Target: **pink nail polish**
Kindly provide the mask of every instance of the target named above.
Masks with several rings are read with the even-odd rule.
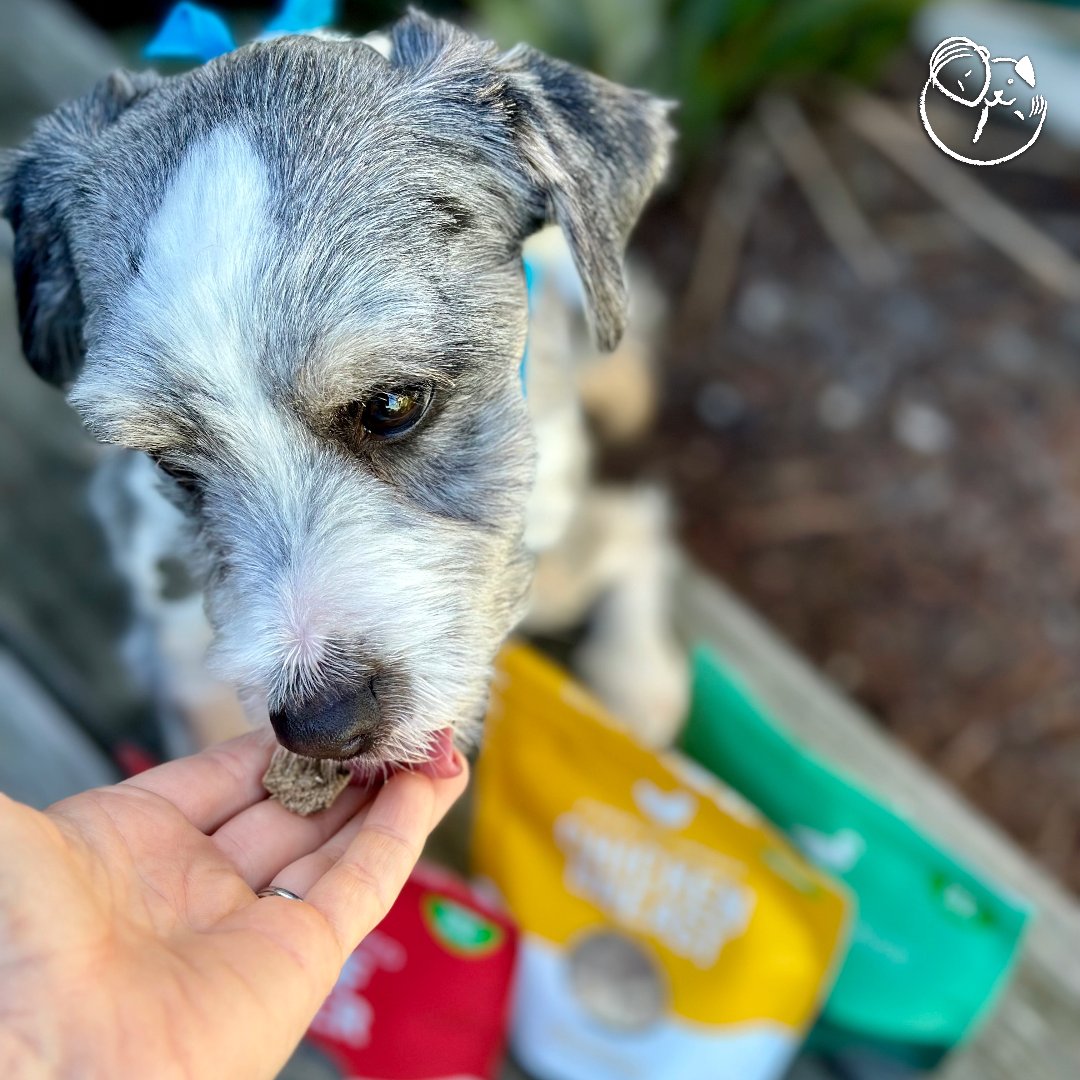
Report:
[[[415,770],[434,779],[450,779],[461,774],[465,766],[465,760],[460,751],[455,748],[451,754],[433,761],[425,762]]]

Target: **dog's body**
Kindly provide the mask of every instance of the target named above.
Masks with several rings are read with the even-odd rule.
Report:
[[[630,301],[626,331],[618,347],[607,355],[596,350],[587,333],[584,296],[570,254],[557,229],[547,229],[528,242],[525,255],[534,279],[526,378],[530,418],[537,441],[538,470],[527,508],[526,543],[538,560],[524,629],[548,636],[563,636],[568,627],[586,629],[571,658],[577,673],[642,740],[653,746],[669,745],[684,715],[688,688],[687,663],[670,630],[672,550],[666,501],[661,491],[646,485],[628,486],[597,482],[590,464],[595,441],[622,442],[634,437],[650,422],[655,401],[653,360],[665,313],[664,299],[645,269],[631,262],[628,275]]]
[[[220,697],[219,680],[238,689],[250,716],[269,717],[282,743],[299,753],[350,760],[360,770],[428,760],[449,733],[467,743],[482,713],[493,655],[525,609],[533,560],[524,530],[535,454],[519,371],[527,324],[520,244],[545,220],[557,220],[567,235],[599,342],[610,348],[621,335],[626,300],[620,262],[627,233],[664,168],[669,137],[662,104],[522,48],[501,56],[488,42],[413,14],[395,26],[382,52],[358,41],[299,37],[256,43],[175,79],[118,74],[43,122],[2,181],[3,204],[12,223],[24,351],[37,371],[63,386],[95,436],[129,450],[107,465],[97,495],[138,595],[140,667],[158,668],[165,696],[184,711]],[[214,677],[200,674],[207,644]],[[162,606],[163,573],[174,600]]]

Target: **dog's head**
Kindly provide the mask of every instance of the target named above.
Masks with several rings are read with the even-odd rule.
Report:
[[[558,220],[574,253],[599,341],[616,343],[626,311],[621,259],[627,234],[665,165],[670,135],[663,104],[522,47],[506,53],[447,24],[414,13],[396,25],[381,50],[359,41],[298,36],[255,43],[174,79],[119,73],[44,120],[7,167],[0,193],[15,234],[15,266],[24,352],[37,372],[62,386],[96,437],[151,454],[174,498],[188,511],[216,639],[211,660],[256,709],[267,709],[281,742],[300,753],[377,765],[423,761],[448,728],[464,740],[483,709],[493,656],[519,615],[531,567],[521,539],[533,458],[518,370],[527,327],[520,244],[545,221]]]

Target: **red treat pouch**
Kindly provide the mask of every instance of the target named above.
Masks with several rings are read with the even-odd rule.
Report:
[[[502,1058],[516,948],[516,932],[507,917],[483,902],[456,876],[426,863],[417,867],[389,914],[348,959],[334,988],[311,1025],[306,1040],[327,1055],[346,1077],[368,1080],[476,1080],[495,1076]]]

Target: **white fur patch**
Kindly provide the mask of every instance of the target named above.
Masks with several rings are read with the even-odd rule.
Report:
[[[361,37],[359,40],[373,49],[385,58],[389,60],[393,51],[393,44],[389,35],[383,32],[375,31]]]
[[[276,242],[269,209],[269,189],[266,170],[249,140],[240,132],[223,126],[192,147],[183,160],[147,231],[141,272],[129,293],[130,315],[133,324],[148,323],[166,340],[182,350],[185,369],[216,384],[226,383],[228,395],[244,397],[254,391],[251,321],[255,311],[255,292],[264,254]]]

